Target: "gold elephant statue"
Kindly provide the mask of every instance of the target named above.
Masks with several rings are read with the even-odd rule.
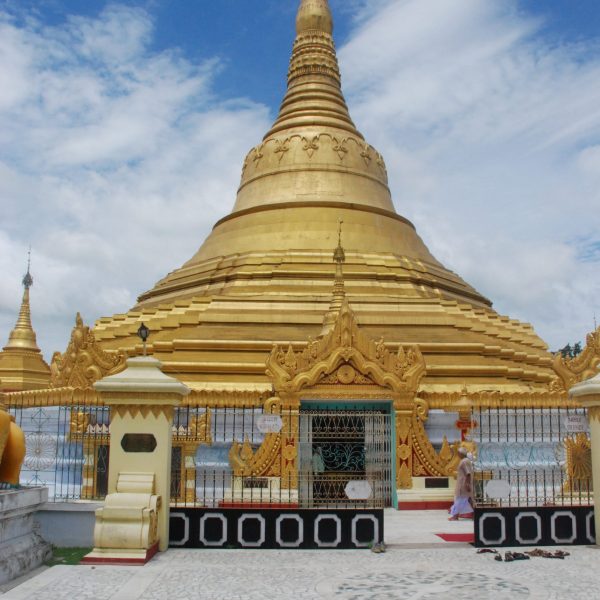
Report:
[[[20,471],[25,457],[25,437],[21,428],[16,425],[14,417],[7,412],[4,404],[1,402],[4,398],[0,396],[0,484],[9,484],[15,486],[19,484]]]

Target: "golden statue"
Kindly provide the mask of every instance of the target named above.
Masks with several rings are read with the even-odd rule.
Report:
[[[22,464],[25,457],[25,437],[23,431],[16,425],[14,417],[7,412],[4,404],[0,403],[0,484],[9,484],[15,486],[19,484],[19,478]],[[6,396],[3,393],[0,397],[3,403]]]

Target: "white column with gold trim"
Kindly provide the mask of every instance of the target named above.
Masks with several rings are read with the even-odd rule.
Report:
[[[95,559],[134,562],[136,556],[145,557],[144,562],[151,557],[146,551],[152,546],[156,551],[156,537],[159,551],[168,549],[169,535],[169,510],[171,478],[172,427],[174,410],[190,391],[185,385],[161,371],[161,363],[153,357],[135,357],[127,360],[127,368],[122,372],[97,381],[94,386],[111,410],[108,493],[103,508],[96,511],[95,550],[84,561],[94,563]],[[147,516],[139,518],[139,523],[125,523],[130,517],[139,513]],[[149,510],[154,512],[149,523],[148,514]]]
[[[569,391],[569,395],[579,401],[581,405],[587,408],[590,427],[591,446],[592,456],[592,466],[594,497],[595,513],[595,528],[596,544],[600,546],[600,373],[595,376],[573,386]]]

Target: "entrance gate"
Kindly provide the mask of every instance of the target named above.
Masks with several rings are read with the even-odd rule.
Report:
[[[338,410],[303,408],[300,413],[299,426],[299,506],[305,508],[349,507],[360,508],[384,508],[392,505],[392,465],[391,416],[387,410]]]
[[[226,458],[238,439],[245,439],[246,448],[263,445],[266,433],[254,438],[260,418],[253,409],[231,412],[216,408],[211,415],[211,446],[200,448],[198,456],[206,455],[202,468],[197,462],[193,480],[189,471],[176,479],[186,484],[188,492],[181,500],[171,498],[170,545],[174,547],[203,548],[366,548],[384,538],[383,508],[391,505],[393,451],[391,417],[387,403],[374,407],[349,403],[340,410],[303,407],[293,413],[282,412],[283,428],[280,436],[285,439],[296,422],[298,471],[295,488],[284,488],[286,480],[271,476],[235,474]],[[223,456],[220,466],[208,456]]]

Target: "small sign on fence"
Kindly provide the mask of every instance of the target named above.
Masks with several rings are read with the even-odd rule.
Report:
[[[510,498],[511,488],[507,481],[501,480],[491,480],[486,483],[485,490],[486,494],[489,498],[499,500],[506,499]]]
[[[566,415],[565,418],[565,427],[568,433],[580,433],[588,431],[588,421],[586,415]]]
[[[347,497],[352,500],[368,500],[371,496],[372,492],[372,488],[369,482],[364,480],[353,480],[349,481],[345,487],[345,492]]]
[[[258,417],[256,421],[256,425],[259,431],[264,434],[273,433],[279,433],[283,426],[281,416],[274,414],[276,415],[263,414]]]

